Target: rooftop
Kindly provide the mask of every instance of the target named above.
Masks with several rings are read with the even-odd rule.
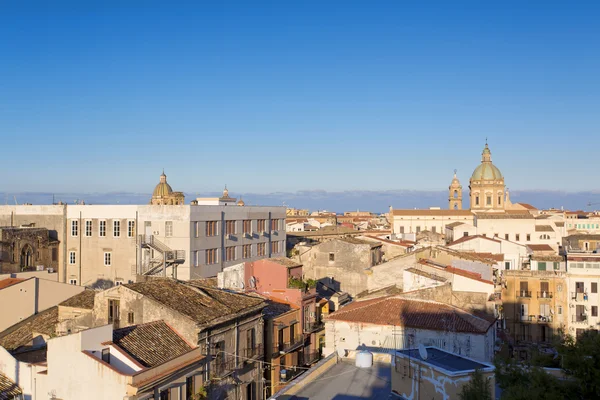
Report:
[[[495,239],[489,238],[485,236],[479,235],[471,235],[469,236],[464,236],[448,244],[448,246],[450,246],[477,239],[482,239],[491,241],[499,243],[501,243],[500,241]]]
[[[477,219],[535,219],[534,215],[532,215],[529,211],[525,210],[520,211],[516,210],[512,210],[507,212],[489,213],[481,213],[477,214]]]
[[[397,351],[397,355],[402,355],[422,362],[452,372],[465,372],[480,369],[490,368],[492,365],[485,364],[451,353],[439,349],[434,347],[427,347],[427,356],[426,360],[423,360],[418,349],[406,349]]]
[[[193,348],[167,324],[161,320],[144,324],[136,325],[116,330],[113,331],[113,343],[122,349],[139,363],[145,367],[150,368],[167,362],[168,361],[192,350]]]
[[[361,245],[368,245],[372,247],[373,248],[382,246],[382,244],[378,242],[374,242],[366,240],[360,239],[354,237],[346,236],[347,237],[342,237],[337,240],[343,241],[350,244]]]
[[[32,342],[33,338],[41,334],[48,336],[53,336],[56,332],[56,326],[58,322],[58,307],[55,306],[30,317],[8,328],[4,331],[0,333],[0,345],[6,349],[12,351],[28,345]]]
[[[88,309],[90,310],[94,308],[94,302],[96,291],[92,290],[84,290],[84,291],[66,300],[59,304],[59,306],[70,307],[75,308]]]
[[[370,300],[356,301],[345,306],[338,311],[328,316],[328,320],[366,323],[378,325],[389,325],[409,327],[428,330],[445,331],[449,325],[456,332],[483,334],[488,331],[493,322],[482,319],[458,308],[439,302],[411,299],[390,296]]]
[[[12,381],[7,377],[4,374],[0,373],[0,400],[6,400],[15,398],[21,398],[22,393],[21,389],[17,386],[15,382]]]
[[[316,379],[304,387],[293,396],[284,394],[276,397],[279,400],[303,400],[308,399],[312,400],[349,399],[384,399],[393,398],[390,396],[391,388],[391,368],[390,364],[382,364],[376,363],[372,366],[368,368],[360,368],[356,367],[353,360],[342,360],[323,373]]]
[[[451,229],[458,226],[463,225],[465,224],[462,222],[453,222],[455,223],[448,224],[447,223],[446,228],[450,228]]]
[[[393,216],[456,216],[460,216],[471,217],[475,215],[469,210],[460,210],[438,209],[395,209],[391,211]]]
[[[554,250],[550,245],[546,244],[528,244],[527,247],[531,250],[535,252],[540,251],[551,251],[553,252]]]
[[[535,227],[535,231],[538,232],[554,232],[554,229],[549,225],[536,225]]]
[[[289,268],[301,267],[303,265],[291,259],[284,257],[276,257],[278,258],[274,258],[264,259],[267,261],[279,264]]]
[[[230,315],[265,305],[264,299],[214,288],[208,286],[201,280],[192,280],[188,282],[179,281],[169,278],[153,278],[148,281],[123,285],[125,287],[141,294],[189,318],[198,324],[206,324]]]
[[[0,280],[0,290],[14,285],[26,280],[27,279],[19,278],[5,278],[7,279]]]
[[[420,270],[416,268],[409,268],[405,270],[405,271],[421,276],[434,280],[441,282],[443,282],[447,281],[447,279],[437,275],[424,271]]]

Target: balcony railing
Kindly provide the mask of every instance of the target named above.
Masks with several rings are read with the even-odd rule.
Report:
[[[571,292],[571,299],[577,301],[586,301],[588,300],[588,296],[587,293],[581,292]]]
[[[217,357],[213,360],[211,365],[212,373],[215,377],[223,377],[233,372],[237,367],[236,358],[232,356],[226,357]]]
[[[304,330],[306,333],[310,333],[318,331],[324,328],[324,322],[310,322],[310,323],[304,325]]]
[[[516,292],[516,297],[519,298],[531,298],[531,291],[527,291],[521,290]]]
[[[244,357],[246,360],[250,360],[259,359],[264,357],[264,348],[262,343],[260,344],[256,344],[252,347],[249,347],[243,350]]]
[[[303,353],[303,364],[306,365],[310,365],[314,363],[320,359],[321,355],[319,351],[309,351],[311,352],[307,352]]]
[[[304,338],[302,336],[298,336],[300,337],[295,338],[291,341],[280,343],[274,346],[274,355],[283,354],[290,352],[302,346],[304,342]]]
[[[545,298],[552,299],[553,297],[553,293],[551,292],[544,291],[540,292],[537,292],[537,298]]]
[[[584,323],[586,322],[588,318],[587,315],[579,314],[581,315],[573,315],[572,318],[572,322],[575,323]]]
[[[537,320],[538,323],[551,323],[552,321],[552,316],[548,315],[547,316],[543,315],[538,315]]]
[[[520,316],[520,321],[523,322],[534,322],[534,320],[535,316],[531,315],[522,315],[524,316]]]

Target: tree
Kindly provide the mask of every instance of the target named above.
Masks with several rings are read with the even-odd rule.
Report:
[[[491,386],[489,381],[478,368],[473,374],[470,381],[465,385],[463,387],[458,397],[462,400],[491,400]]]
[[[600,335],[595,331],[590,330],[585,332],[575,340],[572,336],[565,336],[557,348],[558,352],[562,359],[562,367],[565,374],[573,378],[581,391],[581,397],[587,399],[600,398]]]

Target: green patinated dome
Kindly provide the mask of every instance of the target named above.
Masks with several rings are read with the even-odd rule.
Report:
[[[491,152],[486,142],[485,148],[482,153],[482,159],[481,163],[474,171],[471,177],[471,180],[497,180],[504,179],[499,169],[492,163],[491,158]]]

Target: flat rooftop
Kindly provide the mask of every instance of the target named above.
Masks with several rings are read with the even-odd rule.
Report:
[[[427,359],[423,360],[420,355],[418,349],[409,349],[396,351],[398,354],[402,354],[416,360],[453,372],[457,372],[468,371],[476,369],[481,369],[490,368],[490,365],[477,362],[467,358],[432,347],[427,347]]]
[[[391,368],[390,364],[375,363],[371,368],[360,368],[356,367],[353,360],[342,360],[332,367],[308,385],[295,395],[291,396],[287,395],[278,396],[277,400],[342,400],[365,399],[391,399]]]

